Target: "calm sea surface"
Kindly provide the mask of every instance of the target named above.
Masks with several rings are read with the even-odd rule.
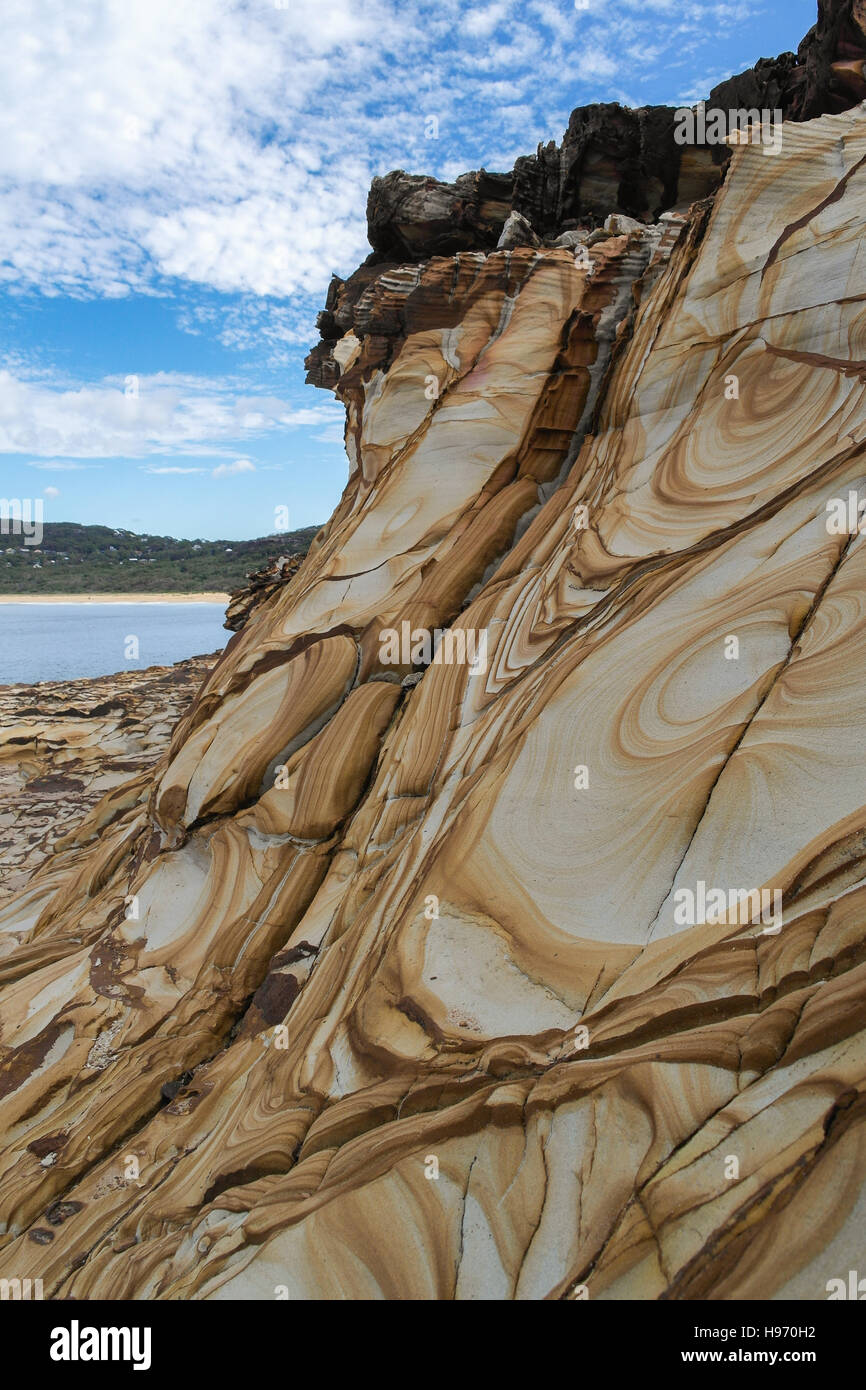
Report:
[[[13,604],[0,603],[0,683],[76,679],[165,664],[222,649],[232,634],[223,628],[224,606],[218,603],[89,603]],[[131,638],[138,639],[138,657],[126,656],[133,649]]]

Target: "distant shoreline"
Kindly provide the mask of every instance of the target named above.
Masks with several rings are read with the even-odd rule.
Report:
[[[0,594],[0,604],[43,604],[83,603],[101,604],[174,603],[219,603],[224,607],[228,605],[230,596],[226,593],[206,592],[185,594],[171,593],[149,593],[145,594],[127,593],[97,594]]]

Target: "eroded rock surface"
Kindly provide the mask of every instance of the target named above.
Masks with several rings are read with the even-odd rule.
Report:
[[[231,631],[240,631],[246,623],[252,610],[271,596],[276,589],[287,582],[299,569],[304,555],[277,556],[261,569],[249,575],[247,584],[232,593],[227,607],[224,627]]]
[[[14,896],[55,848],[62,847],[63,837],[107,794],[129,782],[132,774],[146,774],[166,750],[172,729],[217,658],[217,653],[162,667],[154,667],[93,679],[0,687],[0,902]]]
[[[866,210],[866,109],[786,125],[782,155],[738,145],[717,194],[647,226],[618,225],[579,244],[474,248],[367,267],[333,292],[310,373],[345,403],[350,474],[342,501],[297,572],[254,606],[178,726],[158,768],[84,823],[0,917],[0,1261],[60,1298],[302,1298],[826,1298],[826,1285],[862,1258],[866,1140],[866,541],[828,525],[828,504],[866,490],[866,308],[861,231]],[[406,631],[448,631],[444,661],[382,643]],[[736,907],[684,920],[682,901],[716,889]]]

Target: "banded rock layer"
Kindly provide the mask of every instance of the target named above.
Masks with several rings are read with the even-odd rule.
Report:
[[[216,653],[209,657],[195,657],[168,667],[151,667],[98,678],[0,686],[0,861],[3,867],[0,889],[0,902],[22,889],[37,866],[63,845],[63,836],[109,793],[129,783],[131,774],[147,774],[167,747],[173,727],[216,660]]]
[[[866,299],[860,231],[866,211],[866,114],[863,108],[787,127],[781,156],[739,146],[715,200],[591,245],[588,267],[565,246],[473,251],[367,270],[364,290],[339,302],[317,365],[346,406],[350,475],[342,501],[296,574],[255,605],[178,726],[160,766],[95,827],[88,820],[0,918],[0,1267],[42,1279],[51,1297],[182,1298],[817,1298],[863,1254],[866,1048],[866,631],[864,539],[828,528],[827,502],[866,487]],[[404,628],[486,636],[486,662],[384,658],[381,634]],[[684,923],[677,896],[699,888],[782,894],[772,927],[755,909]]]

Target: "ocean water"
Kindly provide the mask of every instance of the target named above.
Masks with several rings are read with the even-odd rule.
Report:
[[[35,603],[21,604],[0,602],[0,684],[49,680],[67,680],[111,674],[115,672],[167,664],[222,649],[232,634],[223,628],[224,608],[221,603]]]

